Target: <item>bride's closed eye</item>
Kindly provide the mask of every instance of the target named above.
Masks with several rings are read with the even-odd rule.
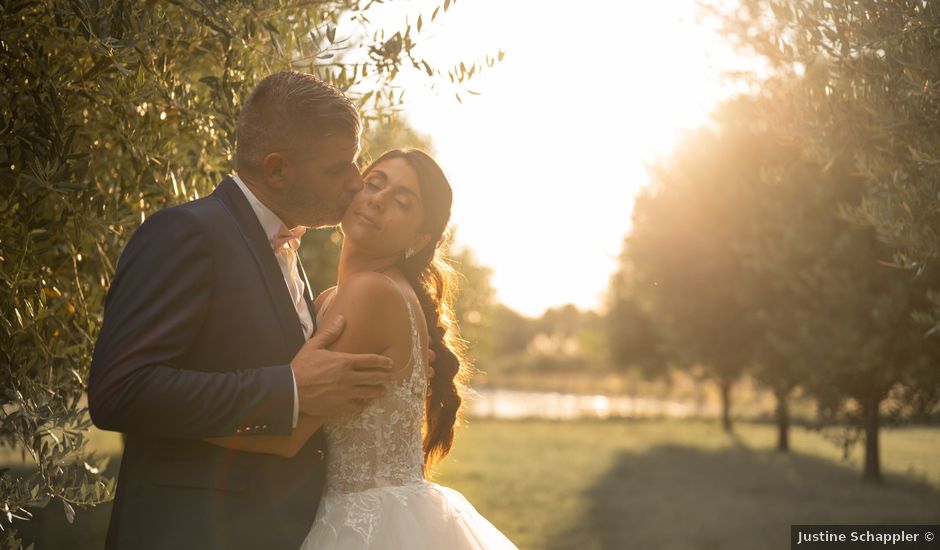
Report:
[[[396,193],[396,198],[394,202],[401,208],[406,211],[411,210],[411,203],[408,199],[403,197],[400,193]],[[379,185],[373,180],[365,180],[363,184],[371,190],[369,191],[376,192],[380,191],[385,188]]]
[[[404,198],[399,194],[395,201],[402,209],[406,211],[410,210],[411,206],[411,202],[405,198]]]

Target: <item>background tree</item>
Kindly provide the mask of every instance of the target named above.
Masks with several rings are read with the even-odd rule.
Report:
[[[637,292],[628,244],[626,240],[619,259],[620,266],[611,279],[607,299],[606,329],[612,366],[618,370],[636,369],[644,378],[654,379],[666,377],[671,358],[668,346],[649,312],[650,304],[646,303],[642,294]]]
[[[700,364],[719,385],[722,405],[721,421],[724,430],[731,431],[731,389],[734,382],[751,364],[757,332],[746,296],[740,292],[743,267],[733,245],[747,215],[747,188],[760,173],[758,147],[763,145],[736,133],[704,128],[683,141],[670,156],[653,167],[650,185],[637,197],[631,231],[626,240],[636,293],[648,297],[650,315],[670,348],[685,366]]]
[[[873,227],[848,214],[863,196],[863,187],[845,157],[820,164],[789,134],[779,132],[774,117],[779,92],[806,85],[799,80],[788,87],[767,87],[765,95],[741,96],[721,106],[713,115],[716,130],[705,130],[679,147],[668,163],[659,166],[654,185],[636,206],[633,231],[627,240],[625,259],[643,285],[637,293],[649,294],[653,319],[685,361],[711,365],[745,364],[777,397],[778,450],[788,449],[788,396],[799,385],[823,399],[841,405],[837,421],[848,421],[862,431],[865,448],[863,480],[880,481],[879,440],[882,404],[889,394],[922,374],[936,352],[935,339],[924,339],[911,314],[927,294],[907,271],[879,261],[887,251]]]
[[[414,55],[421,24],[394,29],[372,29],[366,17],[373,2],[232,1],[222,4],[181,2],[79,1],[47,0],[39,2],[6,2],[0,12],[0,71],[5,87],[0,99],[0,261],[2,328],[0,332],[0,445],[20,451],[36,469],[30,476],[13,478],[8,471],[0,474],[0,491],[6,524],[28,517],[28,509],[59,500],[71,520],[75,507],[93,505],[111,497],[112,482],[101,475],[102,464],[86,449],[86,432],[90,425],[83,396],[91,352],[101,322],[102,302],[123,245],[140,222],[152,211],[207,194],[232,165],[235,122],[242,98],[269,72],[291,68],[310,72],[356,97],[367,119],[380,120],[402,99],[395,76],[411,69],[449,86],[442,74],[458,75],[454,88],[459,90],[468,76],[496,59],[440,70]],[[3,545],[16,545],[13,529],[5,529]],[[453,4],[448,0],[432,12],[431,21]]]
[[[837,165],[856,176],[858,200],[840,207],[840,218],[873,230],[874,234],[845,230],[832,243],[827,264],[820,267],[820,304],[832,299],[831,308],[817,311],[821,318],[831,317],[820,334],[827,334],[825,368],[814,374],[817,394],[831,406],[839,393],[855,404],[845,419],[864,430],[866,450],[864,479],[879,480],[878,433],[883,398],[895,394],[895,412],[905,410],[909,417],[925,417],[922,411],[935,409],[939,392],[937,369],[918,366],[932,355],[933,343],[916,336],[917,332],[936,337],[938,326],[937,291],[938,199],[940,164],[933,153],[940,147],[940,92],[936,85],[940,72],[936,59],[939,52],[940,12],[933,3],[867,1],[828,3],[806,1],[746,0],[730,11],[712,10],[724,19],[726,35],[744,51],[761,55],[772,70],[751,80],[765,90],[774,90],[779,122],[792,139],[806,145],[803,152],[827,171]],[[885,265],[908,269],[913,278],[885,269]],[[855,355],[860,345],[867,350],[868,356]],[[831,313],[853,313],[837,320]],[[876,288],[883,294],[876,298],[871,291]],[[920,300],[910,293],[923,293]]]
[[[485,381],[490,384],[505,375],[517,373],[528,368],[530,361],[527,353],[528,347],[536,333],[534,320],[521,314],[498,301],[490,309],[486,316],[482,318],[481,331],[483,335],[477,342],[475,355],[478,367],[486,376]]]
[[[597,312],[581,310],[572,303],[546,309],[541,316],[532,320],[533,335],[526,348],[530,369],[542,372],[565,372],[597,370],[607,366],[608,360],[607,346],[603,329],[603,320]]]
[[[822,164],[847,155],[865,184],[865,198],[845,213],[878,229],[879,238],[890,245],[882,260],[914,271],[920,277],[924,277],[929,265],[937,260],[940,241],[940,121],[940,65],[936,61],[940,55],[940,6],[932,2],[888,2],[873,0],[834,3],[805,0],[743,0],[734,10],[711,10],[724,20],[726,34],[742,51],[760,54],[780,78],[804,72],[819,75],[793,91],[787,105],[795,110],[800,132]],[[936,278],[927,284],[929,308],[923,318],[932,335],[940,329]]]
[[[778,427],[777,450],[789,450],[789,397],[798,386],[808,389],[809,372],[823,364],[825,350],[829,343],[820,339],[821,329],[818,325],[832,321],[825,311],[814,306],[819,300],[820,287],[815,276],[831,259],[833,242],[850,227],[839,216],[839,210],[858,201],[859,189],[857,179],[850,176],[844,164],[823,166],[806,157],[802,144],[780,129],[793,116],[780,109],[776,89],[766,87],[758,93],[736,97],[719,108],[712,117],[724,133],[737,136],[738,140],[751,143],[750,151],[758,169],[745,179],[735,199],[743,214],[737,220],[742,224],[734,233],[732,246],[741,263],[741,277],[738,292],[750,306],[746,313],[757,327],[751,374],[772,392],[776,401],[774,414]]]
[[[912,273],[876,261],[886,253],[886,247],[878,238],[873,227],[848,226],[834,241],[830,255],[817,272],[814,283],[818,289],[813,316],[820,321],[815,324],[820,346],[825,343],[822,353],[823,362],[813,373],[814,387],[835,388],[837,395],[852,400],[835,418],[861,430],[864,443],[863,480],[876,482],[881,480],[879,439],[882,422],[882,406],[891,391],[914,375],[924,362],[936,364],[937,342],[936,338],[924,338],[922,329],[910,315],[911,310],[924,302],[925,290],[911,283]]]
[[[486,349],[488,340],[494,336],[491,327],[495,301],[495,290],[491,284],[492,270],[477,259],[472,249],[466,246],[456,246],[450,245],[449,250],[450,260],[459,274],[458,289],[455,304],[455,310],[461,336],[467,343],[471,361],[477,364],[480,360],[482,351]],[[452,239],[457,238],[453,234]]]

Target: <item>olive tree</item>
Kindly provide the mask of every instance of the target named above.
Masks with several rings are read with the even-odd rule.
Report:
[[[461,93],[470,75],[497,61],[491,57],[438,69],[419,56],[416,48],[430,24],[453,4],[447,0],[411,23],[402,20],[395,29],[370,23],[371,2],[355,0],[326,1],[266,0],[136,2],[129,0],[45,0],[33,2],[3,1],[0,7],[0,71],[5,87],[0,98],[0,258],[0,449],[18,454],[31,468],[25,476],[0,473],[4,545],[17,545],[12,523],[29,517],[29,510],[60,500],[70,521],[77,509],[110,499],[114,482],[102,474],[102,461],[90,452],[86,438],[90,424],[83,395],[92,349],[101,323],[102,303],[123,245],[142,220],[155,210],[207,194],[232,166],[235,121],[243,98],[261,78],[277,70],[292,69],[313,73],[355,97],[368,124],[394,113],[403,96],[399,75],[410,70]]]

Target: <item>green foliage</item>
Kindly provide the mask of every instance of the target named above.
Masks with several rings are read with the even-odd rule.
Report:
[[[625,240],[619,259],[618,269],[611,278],[608,289],[606,323],[605,329],[612,365],[619,369],[635,369],[644,377],[650,379],[666,379],[669,364],[675,362],[676,358],[671,356],[668,343],[649,312],[654,305],[650,303],[649,296],[637,292],[637,275],[633,262],[629,246],[629,242]]]
[[[592,375],[608,371],[611,362],[604,317],[596,312],[581,310],[572,304],[547,309],[541,316],[535,318],[522,315],[501,303],[494,303],[484,314],[479,325],[475,357],[481,370],[487,375],[486,382],[495,386],[530,385],[525,379],[549,373]]]
[[[651,323],[645,330],[656,335],[657,344],[647,343],[633,349],[637,359],[657,367],[669,359],[682,367],[700,364],[721,386],[728,387],[752,363],[759,332],[750,297],[741,292],[745,267],[736,247],[741,232],[748,229],[752,212],[747,207],[760,179],[764,144],[738,129],[719,124],[717,129],[704,128],[684,140],[669,157],[653,167],[651,183],[638,198],[634,209],[632,229],[625,242],[621,273],[614,281],[612,312],[641,328]],[[623,327],[613,327],[619,335]],[[623,350],[620,357],[631,353]]]
[[[486,381],[504,381],[504,376],[526,371],[531,372],[602,370],[609,364],[606,337],[603,327],[604,319],[596,312],[582,311],[573,305],[547,309],[539,318],[526,317],[497,301],[491,282],[492,270],[479,262],[470,247],[454,247],[449,249],[449,256],[460,276],[455,308],[460,326],[461,337],[467,341],[471,360],[478,371],[487,376]]]
[[[502,357],[524,354],[531,340],[535,336],[536,332],[533,320],[521,314],[502,304],[497,304],[491,310],[485,320],[489,337],[482,341],[480,346],[483,359],[488,363]],[[485,364],[484,368],[489,368],[489,364]]]
[[[838,207],[839,218],[870,229],[842,230],[821,241],[830,243],[824,258],[818,264],[815,321],[811,334],[823,368],[815,368],[816,390],[828,410],[840,411],[837,395],[854,397],[855,406],[845,408],[837,415],[857,423],[866,420],[866,477],[877,479],[877,438],[880,404],[887,395],[895,394],[893,416],[926,418],[940,398],[940,374],[935,365],[936,334],[940,327],[940,297],[935,288],[940,242],[940,160],[935,153],[940,147],[940,88],[936,85],[940,78],[940,11],[935,3],[864,0],[838,3],[803,0],[742,0],[735,10],[712,9],[724,22],[726,35],[743,51],[760,55],[772,69],[769,75],[752,75],[764,92],[772,96],[773,108],[766,109],[790,142],[805,144],[804,155],[822,167],[822,173],[852,173],[859,199]],[[818,199],[821,195],[809,188],[807,198]],[[907,269],[913,278],[886,266]]]
[[[935,339],[925,339],[910,313],[925,306],[925,279],[914,279],[911,273],[878,261],[888,252],[872,227],[847,214],[861,200],[864,188],[844,157],[820,164],[774,122],[780,113],[779,94],[792,90],[776,82],[760,95],[736,97],[713,112],[714,129],[704,129],[681,144],[669,159],[655,167],[653,185],[640,197],[635,208],[633,230],[626,242],[621,273],[614,281],[614,295],[621,298],[612,311],[638,309],[633,318],[650,319],[686,367],[699,362],[721,383],[747,369],[776,393],[782,450],[786,448],[786,398],[797,385],[834,406],[839,421],[849,421],[865,430],[867,479],[878,479],[878,410],[892,390],[901,399],[911,399],[922,412],[935,392],[912,398],[911,390],[936,384],[937,376],[928,374],[926,365],[934,364],[940,347]],[[635,351],[641,359],[645,351],[641,344]],[[809,77],[790,86],[805,86]]]
[[[607,315],[607,331],[609,335],[610,351],[616,366],[623,368],[632,367],[636,368],[647,378],[663,378],[667,375],[668,349],[655,324],[644,310],[636,297],[628,294],[622,294],[613,299]],[[616,288],[622,286],[615,281],[612,286]]]
[[[775,76],[784,79],[803,72],[813,76],[781,98],[799,123],[794,126],[800,137],[813,147],[813,153],[823,164],[848,155],[865,181],[864,200],[846,210],[846,214],[877,229],[880,238],[892,247],[882,260],[915,271],[921,278],[937,259],[940,246],[940,128],[940,63],[940,8],[935,2],[888,2],[873,0],[834,3],[805,0],[744,0],[736,11],[722,14],[727,32],[744,50],[759,53],[776,69]],[[940,310],[937,294],[928,295],[932,307],[921,316],[932,334],[940,330]]]
[[[35,468],[35,473],[14,479],[7,471],[0,476],[0,495],[6,524],[53,499],[60,500],[71,519],[74,508],[93,505],[111,497],[114,483],[100,475],[101,462],[87,452],[84,432],[89,426],[83,394],[92,350],[101,321],[103,300],[123,245],[142,220],[152,211],[207,194],[231,167],[236,116],[243,98],[263,76],[282,68],[309,71],[356,97],[366,118],[378,122],[392,113],[403,95],[394,82],[400,70],[417,70],[436,80],[444,73],[413,54],[418,37],[410,25],[393,33],[381,28],[371,35],[367,14],[372,2],[347,1],[325,2],[239,0],[223,3],[47,0],[36,2],[3,2],[0,8],[0,74],[5,85],[0,104],[0,264],[2,327],[0,331],[0,445],[21,451]]]
[[[487,324],[491,317],[495,300],[495,292],[491,283],[492,270],[479,262],[470,247],[449,247],[448,256],[459,274],[458,287],[454,308],[461,336],[468,344],[468,352],[472,362],[477,363],[480,358],[481,346],[485,347],[485,341],[491,334],[487,329]]]

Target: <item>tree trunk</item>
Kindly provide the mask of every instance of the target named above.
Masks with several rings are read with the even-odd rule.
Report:
[[[776,390],[775,395],[777,400],[776,411],[776,420],[778,428],[777,450],[780,452],[789,452],[789,432],[790,420],[787,400],[790,390]]]
[[[879,446],[879,434],[880,422],[879,409],[881,398],[874,396],[866,397],[862,404],[865,435],[865,447],[864,460],[863,481],[877,483],[881,482],[882,478],[880,469]]]
[[[721,416],[723,430],[728,433],[732,433],[732,426],[730,410],[731,408],[731,381],[720,381],[722,418]]]

